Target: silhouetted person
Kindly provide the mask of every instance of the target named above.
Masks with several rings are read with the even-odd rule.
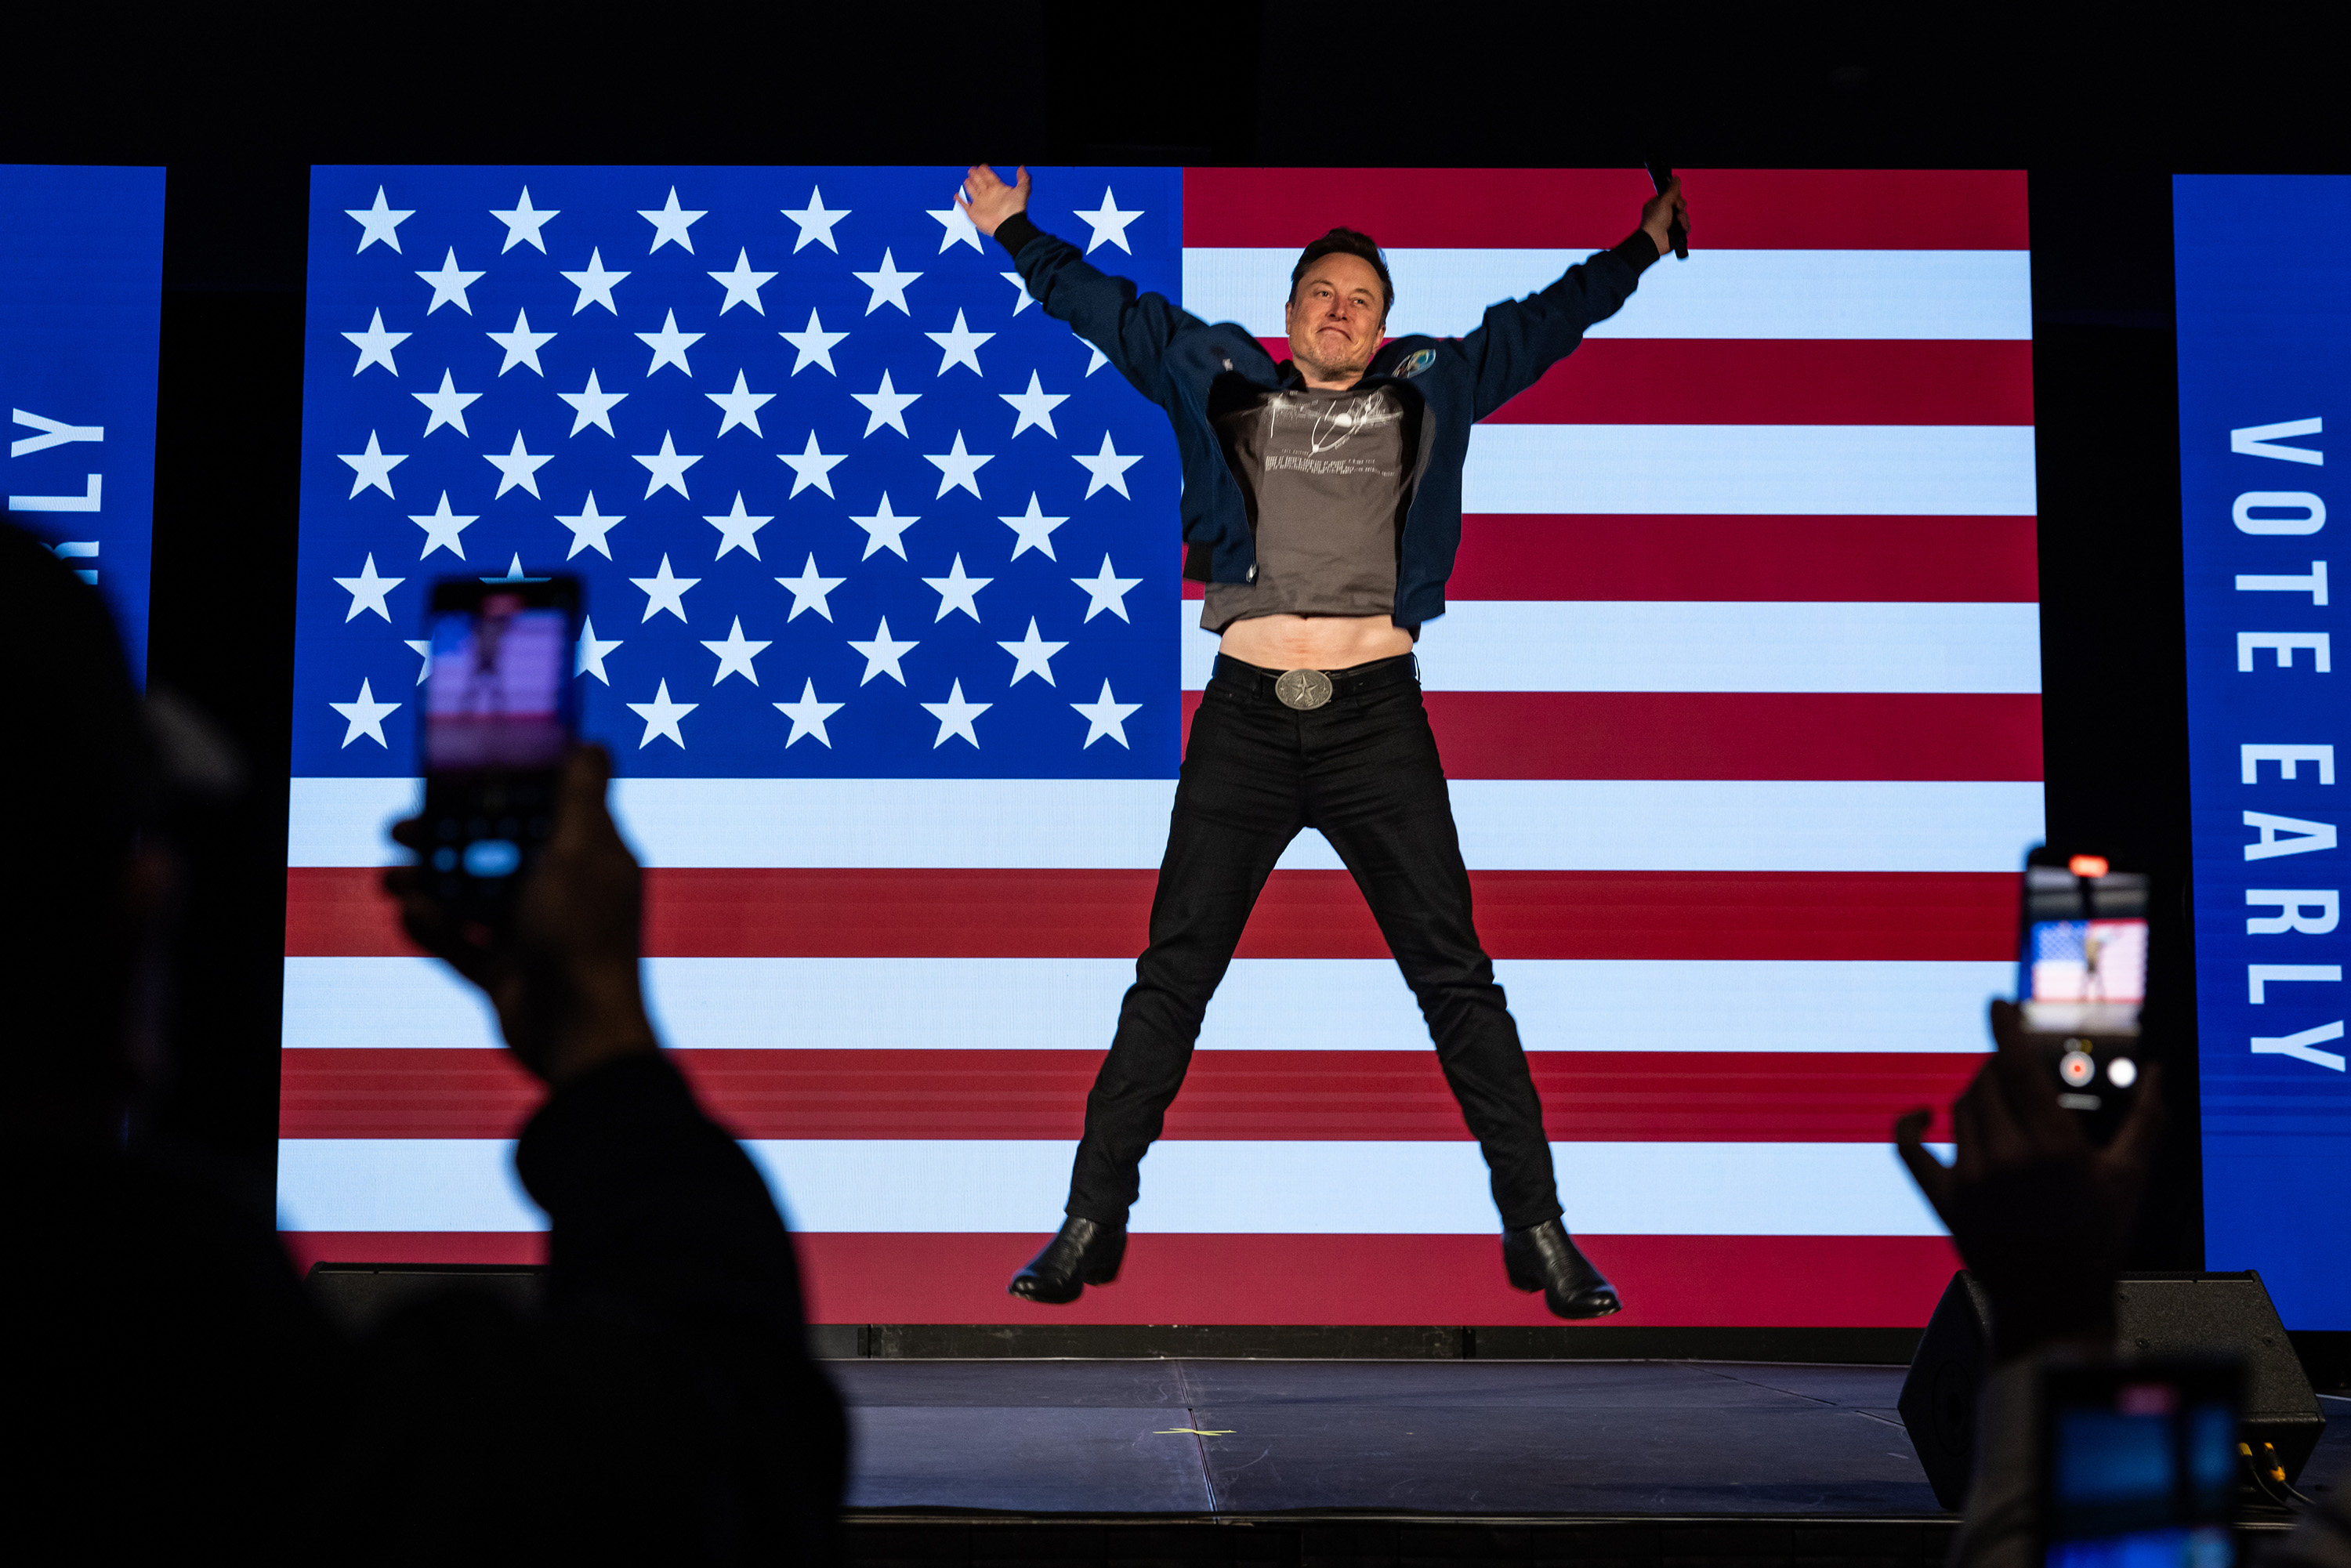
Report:
[[[808,1355],[794,1256],[785,1227],[750,1160],[699,1108],[657,1045],[637,985],[641,873],[604,808],[605,757],[587,748],[568,760],[554,834],[503,936],[455,928],[408,874],[388,874],[409,931],[487,991],[517,1056],[551,1089],[517,1152],[522,1179],[553,1222],[545,1310],[528,1316],[476,1295],[429,1301],[397,1314],[363,1343],[348,1343],[316,1312],[281,1251],[269,1220],[131,1144],[131,1110],[158,1056],[149,1019],[172,878],[171,853],[151,831],[159,779],[119,645],[98,596],[20,530],[0,527],[0,661],[5,661],[5,799],[11,911],[1,994],[10,1082],[5,1129],[18,1348],[10,1407],[20,1456],[9,1540],[42,1545],[35,1559],[264,1560],[803,1562],[829,1558],[843,1477],[845,1434],[839,1400]]]

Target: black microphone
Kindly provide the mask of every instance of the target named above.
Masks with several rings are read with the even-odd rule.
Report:
[[[1675,256],[1678,259],[1687,259],[1687,233],[1686,227],[1677,217],[1669,224],[1667,237]],[[1664,193],[1675,177],[1671,167],[1650,163],[1645,166],[1657,193]]]

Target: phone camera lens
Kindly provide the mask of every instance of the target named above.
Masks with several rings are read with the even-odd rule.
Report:
[[[2105,1072],[2109,1081],[2116,1088],[2128,1088],[2135,1082],[2138,1073],[2135,1062],[2127,1057],[2117,1057],[2109,1062]]]
[[[2060,1075],[2067,1085],[2077,1088],[2086,1085],[2093,1080],[2095,1071],[2094,1060],[2085,1052],[2077,1050],[2065,1052],[2059,1061]]]

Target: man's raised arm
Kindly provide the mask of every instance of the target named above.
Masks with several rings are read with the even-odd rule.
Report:
[[[1026,215],[1032,183],[1025,166],[1017,170],[1015,182],[1008,185],[988,164],[972,166],[957,196],[957,204],[980,233],[995,239],[1011,255],[1029,294],[1050,315],[1066,322],[1082,338],[1096,346],[1138,391],[1164,405],[1169,393],[1164,369],[1166,350],[1177,337],[1205,325],[1157,293],[1142,293],[1127,279],[1106,274],[1088,264],[1075,246],[1039,229]]]

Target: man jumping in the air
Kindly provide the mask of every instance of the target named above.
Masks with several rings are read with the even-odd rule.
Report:
[[[1010,186],[982,164],[970,170],[957,204],[1011,254],[1030,297],[1094,346],[1172,420],[1182,461],[1186,576],[1207,583],[1202,626],[1221,633],[1220,653],[1189,735],[1144,952],[1088,1105],[1062,1228],[1010,1284],[1012,1294],[1057,1304],[1116,1278],[1141,1163],[1182,1082],[1209,1000],[1229,964],[1255,900],[1285,847],[1303,827],[1319,829],[1355,878],[1426,1019],[1443,1071],[1489,1166],[1508,1281],[1568,1319],[1614,1313],[1621,1299],[1563,1228],[1541,1113],[1515,1026],[1472,923],[1471,891],[1411,651],[1420,625],[1440,613],[1459,537],[1462,473],[1471,424],[1527,388],[1624,302],[1687,213],[1677,182],[1644,205],[1637,231],[1526,299],[1495,305],[1467,338],[1380,340],[1394,292],[1385,262],[1369,236],[1340,227],[1304,247],[1285,312],[1290,359],[1278,365],[1243,326],[1209,324],[1095,267],[1028,219],[1028,172]]]

